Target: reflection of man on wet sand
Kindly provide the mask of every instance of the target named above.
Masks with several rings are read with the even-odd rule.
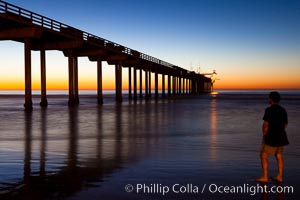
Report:
[[[289,144],[285,130],[287,126],[288,122],[287,113],[285,109],[279,105],[280,98],[280,94],[277,92],[271,92],[269,95],[269,102],[271,105],[270,107],[266,108],[265,113],[263,117],[264,122],[263,123],[263,140],[261,152],[260,156],[261,158],[261,162],[263,173],[261,177],[256,179],[256,181],[261,182],[268,182],[268,156],[271,154],[275,155],[277,161],[278,169],[278,174],[272,179],[278,182],[282,182],[283,178],[283,170],[284,166],[283,155],[283,146],[284,146]]]

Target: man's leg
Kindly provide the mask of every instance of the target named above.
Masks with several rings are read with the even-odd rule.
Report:
[[[282,182],[283,178],[283,170],[284,166],[283,155],[282,153],[276,153],[275,156],[277,160],[278,169],[278,173],[277,176],[273,178],[276,181]]]
[[[256,181],[261,182],[268,182],[268,153],[264,152],[261,152],[260,156],[261,158],[261,162],[263,173],[263,175],[261,177],[256,179]]]

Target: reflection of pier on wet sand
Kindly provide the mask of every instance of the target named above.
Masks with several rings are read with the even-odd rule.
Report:
[[[135,145],[137,137],[128,138],[127,133],[131,127],[121,126],[124,122],[124,114],[129,121],[131,115],[135,116],[136,112],[123,112],[120,106],[115,106],[115,112],[109,112],[109,121],[102,115],[106,115],[102,107],[98,107],[98,110],[81,110],[71,107],[67,113],[62,115],[63,125],[58,124],[57,126],[62,126],[61,133],[51,130],[52,124],[48,123],[57,115],[52,112],[49,114],[47,110],[41,109],[37,117],[30,112],[24,112],[24,138],[16,143],[24,143],[24,155],[23,176],[13,183],[1,188],[0,193],[0,199],[36,199],[61,198],[71,196],[85,188],[89,188],[95,186],[99,187],[105,178],[124,167],[124,163],[130,164],[136,160],[145,153],[146,148],[140,149]],[[86,116],[88,112],[95,117],[88,119],[93,122],[94,133],[85,133],[84,130],[89,125],[82,121],[87,119],[79,116],[81,114]],[[55,154],[64,155],[63,158],[54,158],[50,154]],[[62,138],[55,138],[62,134]],[[151,138],[144,141],[151,142]],[[52,169],[51,165],[55,165],[55,169]],[[41,121],[36,121],[38,117]],[[61,162],[58,166],[57,162]]]
[[[102,86],[102,61],[106,61],[110,65],[115,65],[115,79],[116,101],[122,101],[122,67],[128,67],[128,80],[129,98],[137,101],[138,95],[138,90],[137,71],[140,71],[139,80],[140,97],[144,97],[147,99],[151,97],[151,73],[155,73],[155,98],[159,97],[159,89],[158,76],[161,75],[161,81],[162,96],[182,94],[195,94],[211,91],[211,79],[204,76],[150,56],[121,45],[96,36],[24,9],[2,1],[0,3],[0,40],[11,40],[24,43],[25,59],[25,109],[32,109],[31,68],[31,50],[40,51],[41,65],[41,106],[47,106],[46,83],[46,50],[58,50],[63,52],[68,59],[69,66],[69,105],[79,104],[78,85],[78,57],[88,57],[90,61],[97,61],[97,79],[98,103],[103,103]],[[145,80],[142,79],[144,71]],[[144,87],[144,95],[142,88]],[[167,80],[164,79],[167,75]]]

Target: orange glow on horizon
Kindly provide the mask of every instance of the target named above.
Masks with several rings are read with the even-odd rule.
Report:
[[[232,76],[222,77],[214,83],[214,89],[240,89],[238,90],[245,89],[296,89],[300,89],[300,81],[297,76],[296,74],[290,75],[281,75],[265,76],[260,74],[256,76],[246,76],[248,75],[236,77]]]
[[[234,83],[228,82],[230,83],[220,83],[214,84],[214,90],[223,90],[221,89],[228,90],[241,90],[246,89],[244,90],[261,89],[300,89],[300,84],[279,83],[265,83],[263,84],[258,82],[248,83]]]
[[[6,81],[0,80],[0,90],[24,90],[25,87],[23,79],[22,81],[18,80],[12,81],[14,80]],[[47,81],[47,90],[68,90],[68,80],[57,80],[55,81]],[[78,86],[79,90],[97,90],[97,84],[96,80],[86,81],[81,81],[79,80]],[[103,81],[103,90],[114,90],[115,88],[115,82],[114,80],[110,80],[108,81]],[[32,90],[40,90],[41,88],[40,82],[36,81],[32,81]],[[128,84],[128,80],[123,80],[122,84],[122,88],[123,90],[127,90],[129,88]],[[154,83],[152,80],[151,84],[151,88],[154,89],[155,88]],[[137,89],[140,89],[140,84],[138,79],[137,85]],[[159,83],[159,89],[163,88],[162,87],[160,81]],[[143,90],[145,87],[144,81],[142,85],[142,86]],[[167,88],[167,81],[165,84],[165,88]],[[132,85],[132,90],[133,88],[133,83]]]
[[[218,82],[214,84],[214,90],[218,90],[227,89],[233,90],[237,89],[239,90],[246,89],[300,89],[300,85],[294,84],[294,85],[286,83],[287,84],[281,83],[270,83],[266,84],[256,83],[242,83],[230,82],[224,83]],[[0,80],[0,90],[24,90],[24,83],[20,81],[6,81]],[[47,90],[68,90],[68,81],[64,81],[52,81],[47,83]],[[97,90],[97,85],[96,81],[92,81],[88,82],[79,82],[79,90]],[[115,84],[114,80],[110,81],[103,82],[103,90],[115,90]],[[40,82],[32,82],[32,90],[40,90]],[[122,83],[122,89],[127,90],[128,88],[128,82],[124,80]],[[154,89],[155,87],[153,81],[150,88]],[[161,81],[159,84],[159,90],[162,90]],[[168,87],[167,80],[165,84],[165,90]],[[139,83],[138,81],[137,89],[139,89]],[[143,82],[143,90],[145,86]],[[132,87],[133,90],[133,84]]]
[[[285,76],[281,76],[278,78],[272,77],[268,79],[263,79],[263,77],[232,77],[222,77],[214,83],[214,90],[229,89],[236,89],[240,90],[245,89],[300,89],[300,81],[297,79]],[[5,77],[2,79],[0,79],[0,90],[24,90],[24,78],[22,76],[13,78],[9,77]],[[64,77],[47,77],[47,90],[68,90],[68,76]],[[89,78],[89,77],[84,76],[79,78],[79,86],[78,86],[80,90],[97,90],[97,81],[96,77]],[[103,90],[115,90],[115,80],[113,76],[103,76]],[[36,76],[32,76],[32,90],[40,90],[40,78]],[[122,88],[127,91],[128,88],[128,80],[127,75],[125,72],[122,83]],[[155,87],[155,80],[154,75],[151,78],[151,88],[154,89]],[[160,91],[162,88],[162,77],[160,74],[158,81]],[[137,79],[137,90],[140,86],[140,81],[138,76]],[[165,90],[168,87],[167,78],[165,78]],[[143,90],[145,87],[145,77],[143,77]],[[132,90],[133,88],[133,79],[132,81]]]

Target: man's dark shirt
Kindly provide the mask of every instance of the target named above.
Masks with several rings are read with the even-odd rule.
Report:
[[[288,119],[286,110],[278,104],[274,104],[267,108],[266,107],[265,113],[263,117],[263,120],[269,123],[267,134],[265,136],[265,144],[276,147],[281,146],[287,145],[289,144],[286,133],[285,128],[285,124],[289,123],[288,122]]]

